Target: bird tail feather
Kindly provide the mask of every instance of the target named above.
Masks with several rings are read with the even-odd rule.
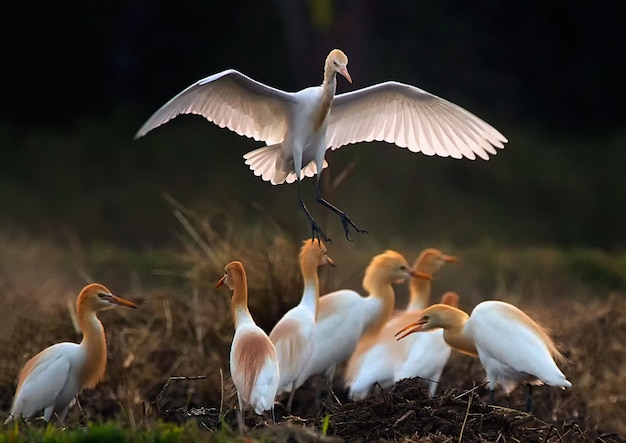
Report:
[[[292,183],[297,180],[296,174],[291,170],[285,170],[284,166],[285,162],[282,155],[281,144],[279,143],[273,145],[262,147],[249,152],[244,155],[245,162],[250,168],[256,176],[260,176],[264,181],[269,181],[274,185],[285,183]],[[317,172],[316,162],[312,161],[301,170],[301,178],[314,176]],[[328,163],[324,160],[323,168],[327,167]]]

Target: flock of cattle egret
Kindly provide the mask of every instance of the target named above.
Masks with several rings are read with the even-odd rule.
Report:
[[[248,288],[245,268],[239,260],[228,263],[216,287],[225,285],[232,291],[231,308],[235,330],[230,353],[230,371],[239,402],[238,423],[240,429],[245,429],[244,415],[248,406],[258,414],[273,410],[283,393],[290,393],[286,409],[291,407],[294,392],[312,375],[323,373],[331,384],[337,366],[347,361],[343,382],[350,398],[357,401],[372,395],[374,384],[387,389],[403,378],[418,377],[428,383],[430,395],[434,395],[442,372],[453,349],[479,358],[486,372],[492,403],[494,390],[499,385],[509,394],[518,383],[544,384],[566,388],[572,386],[554,362],[562,357],[545,330],[517,307],[501,301],[485,301],[477,305],[469,316],[458,308],[459,296],[450,291],[443,295],[441,303],[430,305],[430,292],[433,275],[447,263],[457,262],[457,258],[432,248],[423,250],[412,268],[399,252],[388,250],[374,257],[366,268],[363,283],[367,296],[350,289],[337,290],[320,296],[319,266],[335,265],[322,241],[310,239],[304,242],[300,254],[300,265],[304,286],[300,303],[287,312],[276,324],[269,335],[257,326],[248,308]],[[103,377],[106,364],[106,342],[103,328],[95,313],[119,305],[136,308],[132,302],[113,295],[103,285],[91,284],[83,289],[77,299],[78,320],[83,334],[82,343],[58,343],[44,350],[29,360],[21,371],[11,412],[5,424],[16,418],[28,419],[42,410],[44,420],[49,421],[55,413],[61,424],[81,389],[94,387]],[[395,310],[394,285],[410,280],[410,300],[405,310]]]
[[[429,383],[429,393],[434,396],[440,377],[452,349],[478,357],[486,372],[491,395],[498,384],[508,393],[520,382],[565,387],[572,387],[554,361],[561,356],[545,330],[515,306],[499,301],[485,301],[476,306],[470,316],[458,308],[459,298],[455,293],[445,293],[440,304],[430,305],[431,279],[444,265],[457,259],[436,249],[423,250],[412,268],[401,254],[390,249],[374,257],[362,278],[366,296],[347,288],[320,296],[319,266],[334,265],[323,243],[330,241],[308,211],[300,190],[300,180],[317,174],[317,201],[339,215],[346,236],[350,241],[350,228],[365,233],[343,212],[321,197],[320,175],[326,165],[325,151],[361,141],[384,141],[429,155],[486,159],[507,141],[497,130],[463,108],[411,85],[387,82],[335,96],[337,73],[351,82],[346,54],[335,48],[325,60],[323,85],[291,93],[267,86],[231,69],[205,78],[188,87],[160,108],[137,132],[136,139],[180,114],[200,114],[213,123],[267,144],[243,156],[255,175],[274,184],[298,182],[298,203],[310,222],[312,235],[301,248],[300,263],[304,286],[300,303],[285,314],[268,335],[255,322],[249,310],[246,271],[239,260],[227,264],[217,287],[225,285],[232,291],[231,307],[235,330],[230,353],[230,370],[239,401],[238,424],[244,430],[244,414],[248,406],[258,414],[273,409],[278,397],[289,392],[288,410],[296,390],[313,374],[324,374],[331,384],[337,367],[347,360],[344,382],[349,397],[355,401],[371,395],[375,383],[387,388],[405,377],[419,377]],[[106,344],[103,328],[95,313],[119,305],[135,308],[134,303],[115,296],[99,283],[84,287],[77,299],[78,318],[83,335],[82,343],[56,343],[30,359],[21,371],[11,412],[5,423],[15,419],[28,419],[43,410],[43,419],[48,422],[55,413],[61,424],[80,390],[93,387],[103,377],[106,364]],[[409,280],[411,298],[405,310],[396,311],[393,285]]]

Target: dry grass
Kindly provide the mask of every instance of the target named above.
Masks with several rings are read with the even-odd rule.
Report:
[[[74,298],[84,283],[94,280],[106,284],[112,291],[141,304],[137,311],[120,309],[100,315],[108,337],[109,357],[106,379],[95,389],[81,394],[81,404],[87,419],[95,421],[124,416],[132,425],[156,419],[160,412],[187,405],[226,409],[236,404],[228,374],[228,357],[233,328],[229,310],[230,292],[213,288],[228,261],[241,259],[249,273],[250,309],[258,324],[266,330],[301,297],[301,282],[296,259],[302,240],[289,235],[277,222],[262,217],[248,223],[239,207],[199,215],[171,201],[175,217],[180,221],[180,250],[147,252],[166,259],[154,258],[149,269],[121,251],[109,248],[105,254],[66,240],[67,248],[12,232],[0,235],[0,309],[3,313],[0,340],[0,411],[7,416],[15,386],[14,382],[21,365],[34,353],[55,342],[81,339],[72,322]],[[613,265],[623,258],[594,252],[589,260],[550,248],[504,249],[489,245],[459,251],[450,246],[398,240],[384,246],[365,238],[352,245],[340,239],[328,249],[338,268],[321,270],[323,291],[346,287],[359,290],[362,273],[372,256],[388,248],[398,249],[411,263],[423,247],[434,246],[461,257],[461,262],[444,269],[433,284],[434,298],[448,289],[461,293],[461,306],[467,310],[483,299],[496,298],[514,302],[552,330],[568,360],[562,367],[574,386],[566,395],[549,387],[541,397],[550,407],[542,412],[542,420],[578,420],[591,415],[598,428],[626,435],[626,372],[626,302],[623,298],[624,269]],[[469,358],[455,354],[441,384],[446,389],[467,389],[484,377],[479,363]],[[171,376],[206,377],[198,380],[172,380],[164,392],[162,388]],[[398,287],[398,304],[402,306],[408,293],[405,287]],[[592,264],[592,279],[585,280],[585,260]],[[515,397],[509,400],[522,409],[523,399]],[[69,420],[78,420],[79,411],[74,407]]]

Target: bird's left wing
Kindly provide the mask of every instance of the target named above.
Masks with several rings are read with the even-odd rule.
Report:
[[[174,97],[153,114],[138,131],[134,138],[139,138],[155,128],[167,122],[180,114],[198,114],[221,127],[226,127],[238,134],[271,144],[282,142],[287,128],[288,113],[293,99],[292,94],[267,86],[231,69],[205,78],[193,84]]]
[[[16,404],[20,401],[20,411],[15,411],[19,414],[29,415],[37,411],[48,407],[54,404],[59,394],[67,383],[70,376],[70,361],[62,353],[56,352],[60,347],[56,344],[57,348],[50,348],[45,350],[43,354],[36,356],[36,359],[32,359],[27,363],[22,371],[18,385],[18,391],[16,394]]]
[[[386,82],[348,93],[337,95],[332,102],[326,139],[327,148],[337,149],[343,145],[365,141],[383,141],[395,144],[415,152],[446,157],[475,159],[476,156],[487,160],[490,154],[496,154],[496,148],[503,148],[507,139],[493,127],[460,106],[415,87],[397,82]]]

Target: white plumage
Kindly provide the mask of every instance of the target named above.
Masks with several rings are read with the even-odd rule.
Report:
[[[276,324],[269,335],[276,348],[279,363],[280,381],[277,394],[293,391],[293,384],[306,365],[313,351],[315,330],[319,299],[319,286],[318,267],[327,264],[334,266],[332,259],[328,256],[325,245],[312,240],[306,240],[303,245],[300,254],[300,266],[304,283],[303,295],[299,304],[288,311]],[[290,411],[293,396],[290,396],[287,407]]]
[[[244,158],[256,176],[275,184],[298,182],[305,176],[318,175],[317,200],[340,216],[347,237],[349,235],[348,225],[363,233],[344,213],[321,198],[319,175],[327,164],[324,158],[326,149],[337,149],[344,145],[366,141],[384,141],[427,155],[473,159],[478,158],[487,159],[508,141],[503,135],[484,121],[457,105],[413,86],[391,81],[335,96],[337,72],[351,82],[347,67],[348,59],[342,51],[335,49],[326,57],[323,84],[296,92],[286,92],[260,83],[232,69],[202,79],[185,89],[156,111],[137,132],[136,139],[180,114],[198,114],[221,127],[225,127],[240,135],[264,142],[268,145],[249,152]],[[301,207],[311,222],[313,235],[328,239],[308,212],[299,193]]]
[[[17,388],[10,415],[5,422],[5,425],[15,418],[29,419],[39,411],[43,410],[43,418],[47,423],[55,412],[62,424],[69,409],[74,403],[77,395],[85,388],[94,387],[104,375],[107,360],[106,341],[103,327],[96,314],[99,311],[109,309],[117,305],[137,308],[132,302],[115,296],[105,287],[99,284],[90,284],[83,289],[77,299],[77,315],[83,338],[80,344],[68,342],[58,343],[45,349],[30,359],[20,372]]]
[[[246,406],[250,405],[255,412],[259,415],[268,410],[273,412],[274,404],[280,378],[277,355],[274,345],[262,329],[256,325],[248,309],[247,302],[248,296],[246,272],[241,262],[233,261],[225,266],[225,275],[217,282],[216,287],[226,284],[233,292],[231,307],[235,328],[235,332],[231,346],[230,359],[230,366],[231,376],[236,389],[239,403],[238,418],[239,430],[245,429],[244,414]]]
[[[544,384],[561,387],[572,387],[570,383],[555,363],[554,358],[561,358],[560,354],[545,330],[518,308],[510,304],[499,301],[485,301],[476,306],[469,317],[461,310],[445,305],[434,305],[424,310],[417,321],[402,329],[398,334],[405,336],[414,332],[427,331],[438,328],[444,328],[444,338],[451,347],[471,355],[477,355],[486,372],[491,393],[499,385],[509,394],[518,383]]]
[[[395,297],[392,284],[401,282],[412,276],[430,277],[418,273],[412,270],[402,255],[394,251],[388,251],[373,258],[366,271],[362,284],[369,294],[366,298],[351,290],[338,290],[320,297],[317,323],[314,336],[314,349],[307,365],[296,381],[295,388],[299,387],[313,374],[325,374],[329,381],[332,382],[337,365],[347,359],[354,351],[361,337],[366,334],[376,334],[392,314]]]
[[[443,340],[442,333],[418,334],[401,341],[395,339],[396,332],[430,304],[431,280],[415,277],[410,279],[410,298],[406,310],[394,313],[374,339],[362,340],[350,358],[345,373],[345,385],[348,389],[348,397],[353,400],[362,400],[371,394],[376,384],[385,389],[390,387],[402,378],[419,377],[430,381],[430,391],[432,395],[449,356],[450,348]],[[445,254],[437,249],[429,248],[422,251],[414,263],[414,270],[433,277],[446,263],[457,261],[456,257]]]

